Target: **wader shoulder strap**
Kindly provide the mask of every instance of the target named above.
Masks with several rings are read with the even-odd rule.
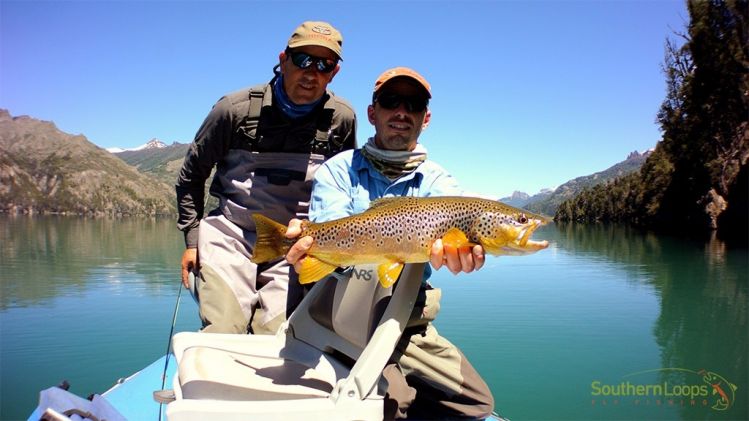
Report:
[[[247,114],[240,122],[236,130],[244,135],[248,142],[241,148],[251,150],[255,149],[256,143],[262,139],[262,130],[265,121],[270,115],[262,111],[271,105],[265,104],[265,93],[268,88],[268,84],[264,84],[250,87],[248,98]],[[315,124],[316,131],[314,139],[312,139],[311,152],[324,155],[329,157],[339,152],[342,145],[339,139],[331,139],[330,129],[332,125],[333,117],[335,110],[326,106],[317,118]]]
[[[317,130],[315,139],[318,141],[328,141],[329,137],[329,132],[332,122],[334,110],[330,108],[324,108],[320,116],[317,121]]]
[[[251,137],[251,146],[253,150],[256,143],[262,138],[262,118],[263,102],[265,89],[265,85],[259,85],[251,88],[249,94],[249,102],[248,113],[246,121],[251,125],[255,125],[254,136]]]
[[[250,89],[249,95],[248,120],[254,120],[259,122],[262,111],[264,94],[264,89],[262,85],[258,86],[255,86]],[[258,125],[257,132],[259,136],[259,123]]]
[[[331,136],[330,129],[333,119],[334,109],[325,107],[322,111],[320,116],[318,117],[316,125],[316,133],[312,148],[312,152],[330,157],[340,151],[340,145],[333,144],[329,141]]]
[[[236,111],[240,112],[238,116],[239,120],[234,129],[236,135],[232,138],[232,148],[242,149],[250,151],[254,149],[257,142],[261,137],[261,120],[263,105],[264,92],[267,84],[262,84],[251,87],[242,101],[245,104]]]

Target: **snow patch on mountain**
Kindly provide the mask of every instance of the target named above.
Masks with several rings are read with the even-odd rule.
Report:
[[[135,148],[125,149],[117,147],[107,148],[106,150],[111,153],[119,153],[127,151],[136,151],[150,149],[158,149],[167,147],[167,145],[158,139],[154,138],[146,143]]]

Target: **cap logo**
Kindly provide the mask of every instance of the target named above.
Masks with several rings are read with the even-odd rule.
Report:
[[[323,35],[331,35],[332,33],[331,29],[327,27],[318,25],[311,27],[311,31],[319,33]]]

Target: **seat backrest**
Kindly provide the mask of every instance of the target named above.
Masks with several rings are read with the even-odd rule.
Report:
[[[309,314],[316,322],[332,331],[355,346],[363,349],[371,337],[381,318],[393,292],[393,288],[383,288],[378,282],[376,266],[372,265],[363,265],[351,269],[346,275],[338,275],[327,280],[317,299],[310,303]]]
[[[348,276],[332,276],[320,281],[315,285],[289,319],[288,324],[289,332],[293,337],[327,353],[339,352],[358,362],[352,368],[351,374],[359,384],[360,393],[365,394],[370,392],[393,351],[406,325],[415,303],[423,277],[424,263],[406,264],[397,283],[393,287],[385,289],[380,286],[376,266],[369,265],[355,267]]]

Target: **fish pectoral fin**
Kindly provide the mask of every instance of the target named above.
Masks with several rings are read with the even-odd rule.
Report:
[[[383,288],[388,288],[392,286],[398,279],[401,273],[405,263],[397,262],[388,262],[390,263],[385,263],[378,266],[378,271],[379,281]]]
[[[338,266],[328,263],[311,256],[306,256],[301,262],[301,269],[299,275],[299,283],[304,284],[316,282],[333,272]]]
[[[464,248],[472,248],[475,244],[470,242],[465,233],[461,230],[457,228],[451,228],[443,235],[442,240],[443,245],[448,245],[453,247],[457,249]]]

